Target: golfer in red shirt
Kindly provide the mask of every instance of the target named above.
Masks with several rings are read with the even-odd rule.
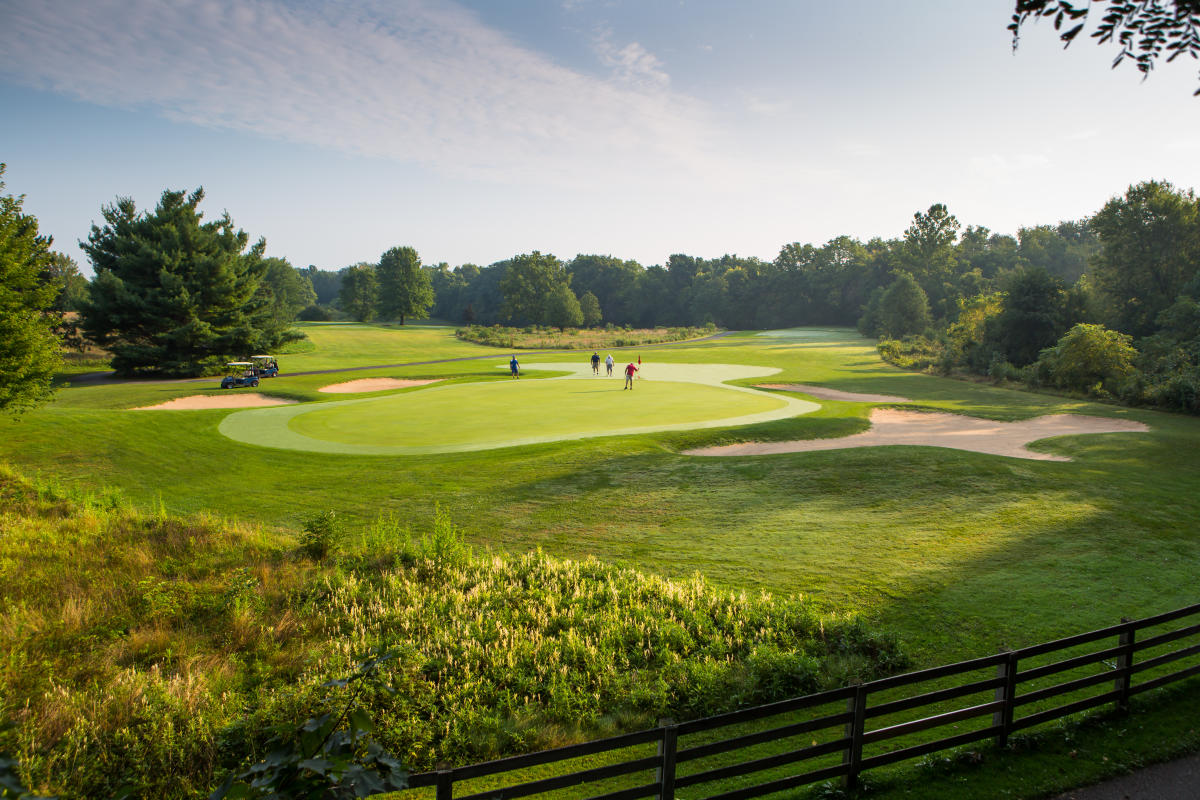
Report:
[[[631,390],[633,389],[633,383],[634,375],[639,369],[631,362],[625,367],[625,384],[624,388]]]

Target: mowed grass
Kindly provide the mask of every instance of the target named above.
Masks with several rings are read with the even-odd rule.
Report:
[[[824,610],[866,616],[896,629],[921,664],[980,655],[1195,602],[1200,546],[1193,524],[1200,512],[1200,420],[899,372],[879,360],[871,343],[844,329],[761,334],[737,334],[709,342],[635,350],[650,377],[658,363],[739,364],[780,368],[776,375],[736,383],[811,383],[844,390],[907,396],[922,407],[1008,420],[1064,411],[1126,417],[1150,424],[1150,433],[1068,437],[1034,445],[1073,458],[1071,463],[1034,462],[931,448],[886,448],[724,459],[697,459],[679,454],[686,447],[740,440],[843,436],[865,429],[868,404],[824,402],[816,413],[746,427],[597,438],[468,453],[414,456],[360,456],[275,450],[231,441],[217,431],[229,411],[127,412],[161,390],[144,384],[66,389],[54,403],[3,427],[0,456],[23,470],[90,486],[117,485],[136,501],[183,512],[210,510],[294,530],[312,510],[333,509],[354,527],[388,514],[420,525],[439,503],[477,545],[520,554],[539,546],[556,555],[599,558],[678,578],[699,571],[721,586],[803,594]],[[262,391],[308,400],[329,399],[318,386],[377,373],[401,377],[444,377],[461,381],[510,381],[495,368],[506,359],[493,351],[492,359],[332,375],[283,376],[263,383]],[[378,346],[380,363],[402,363],[397,354],[419,354],[421,362],[453,356],[461,345],[428,330],[324,325],[319,346],[350,354],[361,336],[395,344]],[[563,357],[526,355],[526,369]],[[621,401],[644,401],[649,379]],[[553,404],[540,404],[535,412],[550,418]]]
[[[283,374],[299,372],[406,363],[438,359],[477,356],[501,351],[461,341],[454,336],[454,327],[435,324],[413,323],[403,325],[366,325],[350,323],[301,323],[297,326],[308,338],[312,347],[295,348],[301,351],[280,357]]]
[[[515,380],[504,383],[470,384],[332,406],[293,417],[288,426],[305,436],[337,443],[418,446],[478,444],[498,446],[511,441],[543,437],[547,440],[607,435],[616,430],[692,423],[764,412],[780,407],[782,403],[766,394],[756,395],[692,383],[640,381],[632,392],[624,389],[622,381],[614,380]]]

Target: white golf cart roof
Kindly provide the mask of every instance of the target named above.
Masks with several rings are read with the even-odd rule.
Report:
[[[272,359],[276,357],[272,355],[254,355],[250,357],[253,359]]]
[[[236,362],[228,362],[227,365],[229,367],[240,367],[253,366],[253,362],[234,361]]]

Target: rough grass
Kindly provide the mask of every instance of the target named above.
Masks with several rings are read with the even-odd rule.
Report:
[[[379,520],[353,537],[341,558],[312,562],[290,539],[253,526],[133,510],[116,496],[72,498],[53,485],[33,486],[6,470],[0,472],[4,557],[0,565],[0,714],[18,727],[0,735],[0,749],[20,756],[30,785],[70,798],[109,796],[126,783],[144,797],[189,797],[205,793],[224,771],[260,755],[268,736],[318,712],[323,682],[344,672],[361,653],[384,643],[400,652],[388,675],[399,693],[372,697],[369,706],[382,742],[411,768],[428,770],[437,760],[479,760],[647,726],[661,715],[700,716],[895,672],[908,663],[893,639],[877,635],[854,619],[822,617],[799,598],[716,590],[698,575],[680,583],[591,560],[566,561],[535,552],[518,557],[472,553],[446,515],[438,511],[428,533],[415,539],[393,519]]]
[[[564,330],[538,326],[519,328],[497,325],[489,327],[473,325],[456,330],[456,336],[462,340],[492,347],[523,349],[598,350],[609,348],[643,346],[692,339],[715,333],[716,327],[699,328],[692,327],[637,329],[611,328],[571,328]]]

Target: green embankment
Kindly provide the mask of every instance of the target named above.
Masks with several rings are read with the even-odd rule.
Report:
[[[257,527],[129,509],[112,495],[69,497],[52,485],[35,487],[0,468],[0,523],[5,546],[0,568],[0,687],[0,717],[18,722],[14,730],[0,731],[0,751],[20,756],[29,784],[71,798],[110,797],[126,784],[139,796],[162,798],[203,796],[227,770],[261,757],[268,737],[322,712],[325,680],[344,674],[359,655],[384,643],[398,655],[385,672],[396,693],[368,698],[380,741],[413,769],[430,769],[438,760],[473,761],[649,726],[661,715],[701,716],[888,674],[907,665],[894,643],[855,621],[820,616],[803,600],[716,590],[700,577],[675,582],[591,560],[566,561],[535,552],[513,557],[472,553],[444,513],[415,537],[395,520],[384,519],[333,546],[339,558],[315,563],[284,538]]]

